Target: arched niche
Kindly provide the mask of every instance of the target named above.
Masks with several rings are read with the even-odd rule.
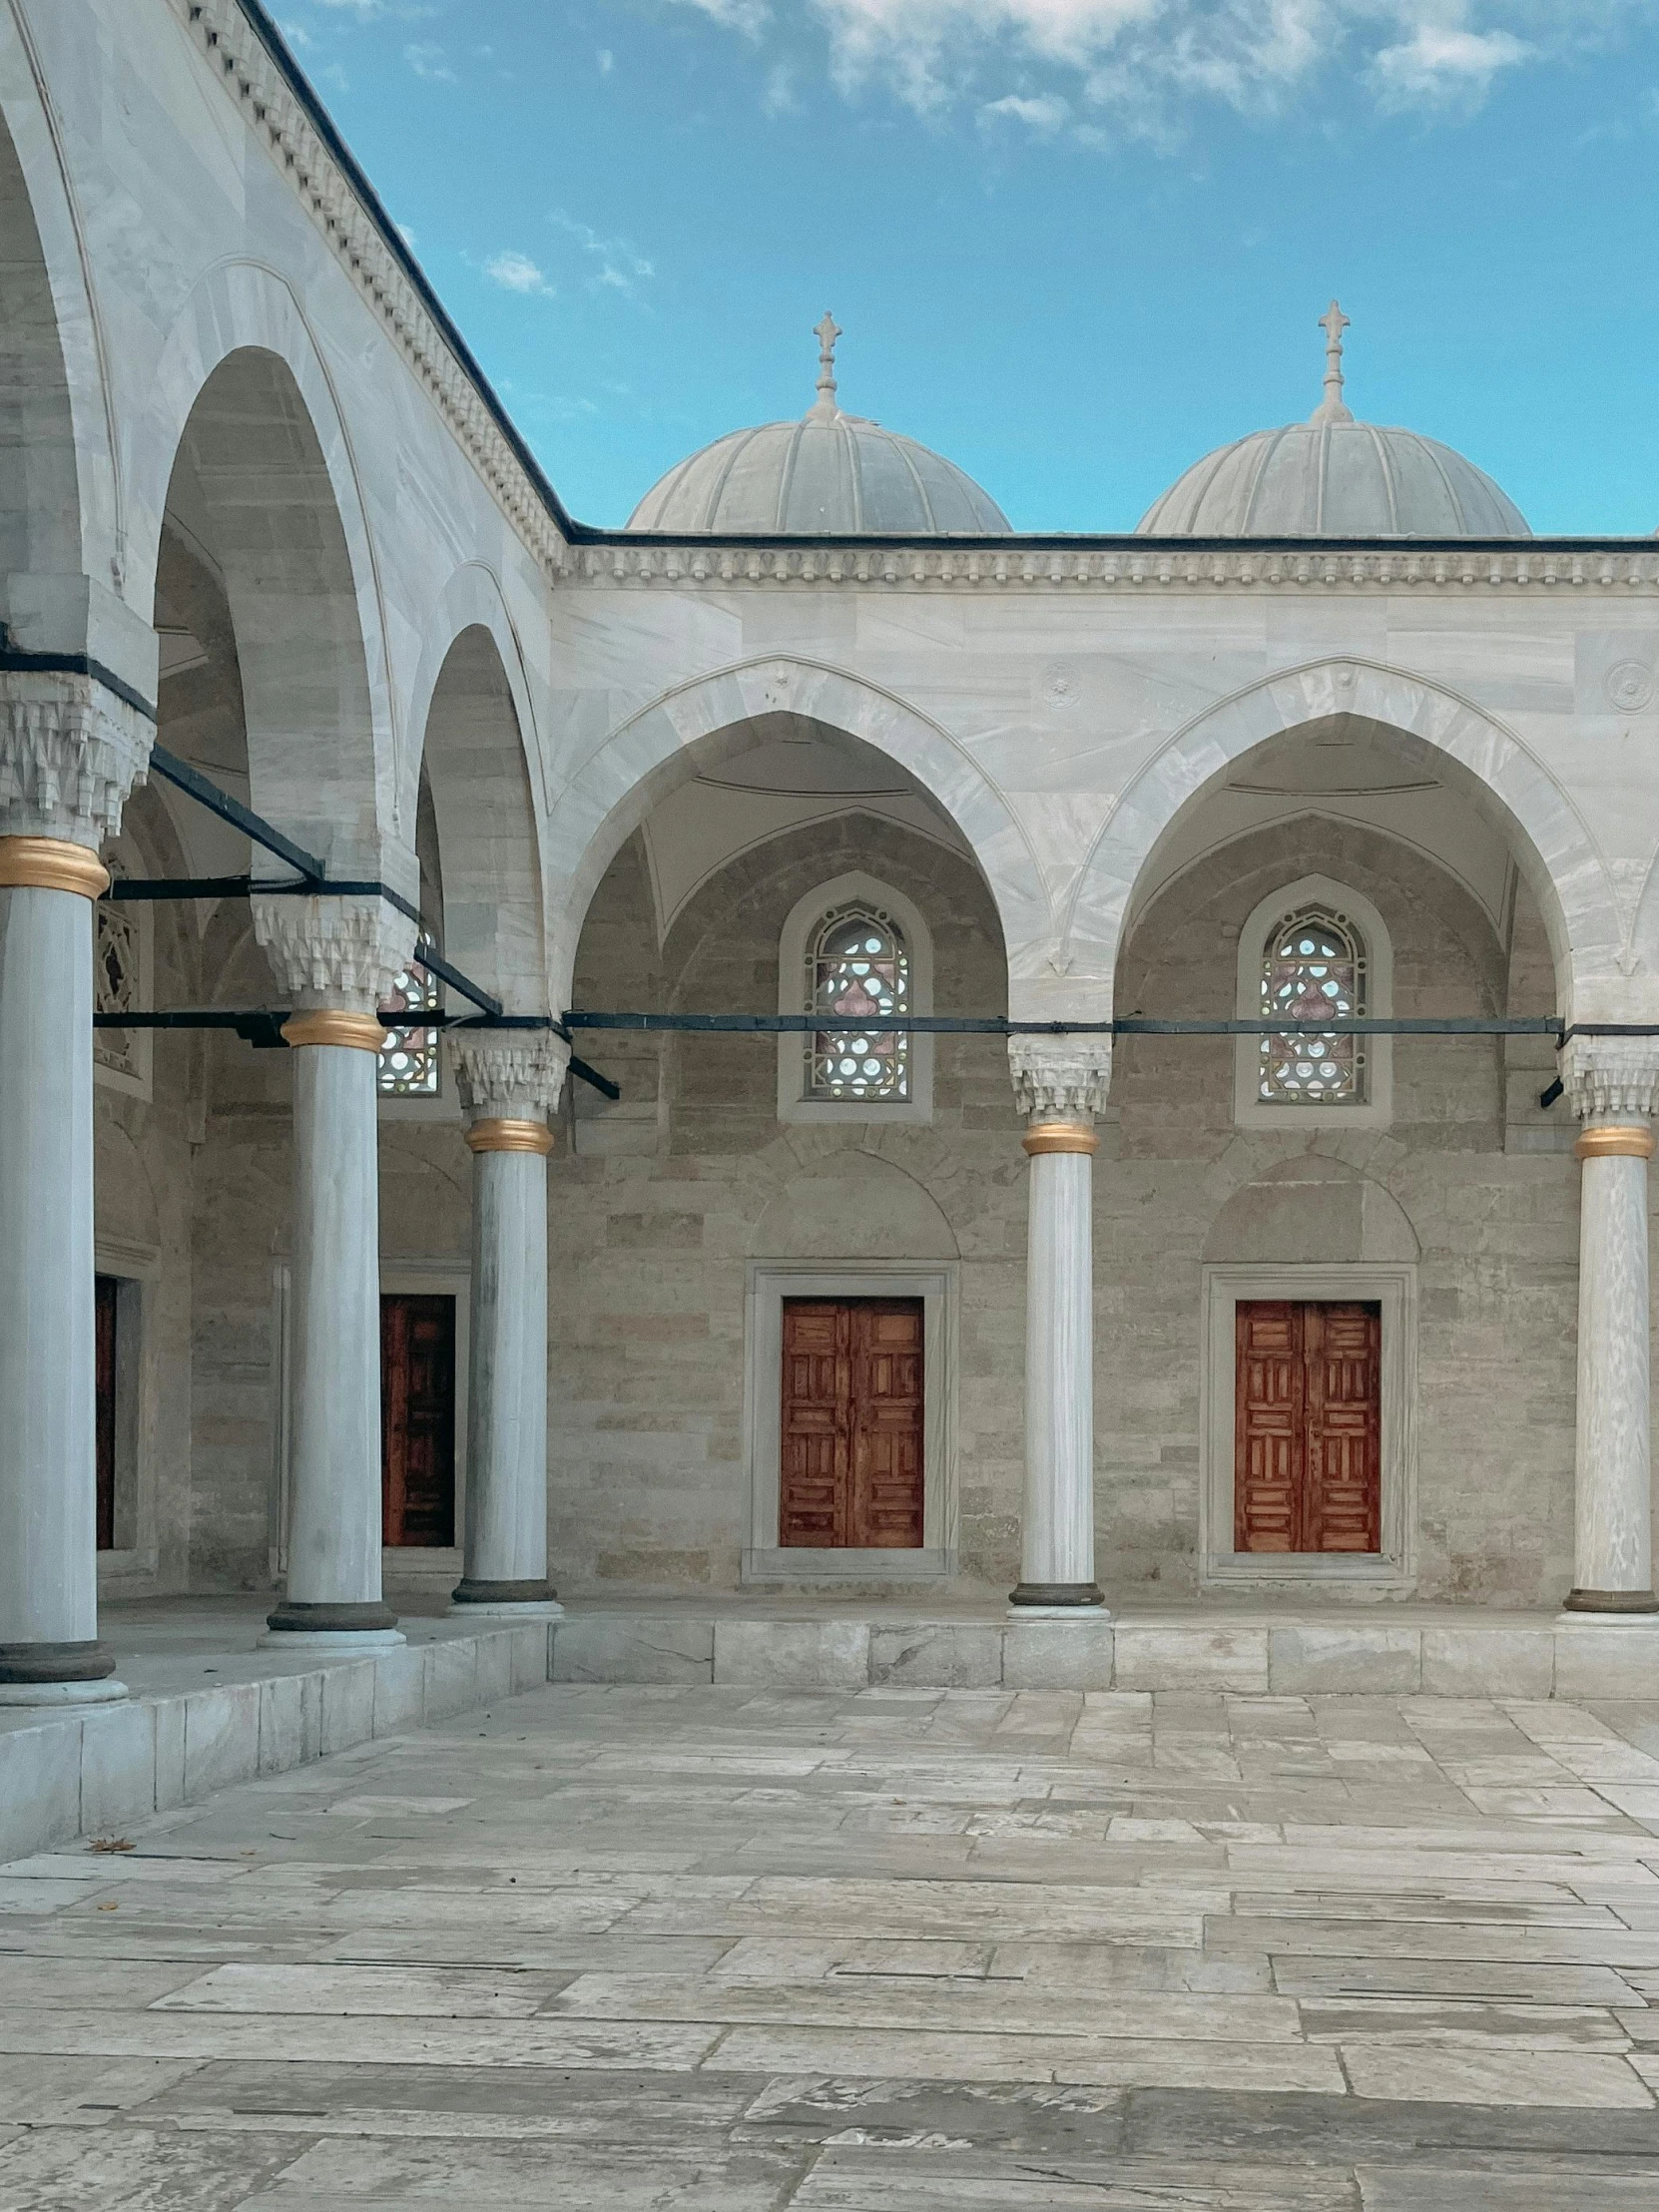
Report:
[[[837,1150],[795,1176],[767,1205],[751,1236],[750,1249],[756,1258],[852,1262],[872,1259],[902,1261],[956,1259],[959,1247],[943,1211],[918,1181],[896,1165],[863,1150]]]
[[[1202,1255],[1206,1264],[1323,1265],[1373,1263],[1414,1263],[1420,1255],[1416,1235],[1403,1209],[1385,1188],[1341,1160],[1319,1153],[1305,1153],[1281,1164],[1234,1192],[1212,1222]]]

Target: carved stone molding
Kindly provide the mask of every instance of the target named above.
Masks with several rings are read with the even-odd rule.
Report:
[[[1659,1037],[1573,1037],[1563,1055],[1560,1071],[1573,1112],[1581,1121],[1651,1117],[1659,1107]]]
[[[414,949],[416,926],[382,899],[366,897],[312,897],[256,895],[252,900],[256,937],[269,956],[280,986],[294,995],[296,1006],[372,1010],[385,1003],[393,978],[407,966]]]
[[[95,850],[103,839],[118,833],[124,805],[133,787],[144,780],[155,732],[151,721],[92,677],[30,671],[0,672],[0,835],[36,835],[72,841]]]
[[[1008,1055],[1018,1109],[1032,1122],[1089,1122],[1105,1107],[1109,1086],[1112,1042],[1109,1036],[1055,1037],[1016,1035],[1008,1039]]]
[[[458,1095],[467,1121],[502,1119],[536,1119],[549,1113],[559,1100],[570,1057],[569,1043],[549,1033],[500,1033],[461,1032],[450,1035],[448,1045]]]
[[[1497,587],[1542,591],[1584,589],[1650,596],[1659,588],[1659,551],[1592,545],[1567,551],[1521,549],[1452,551],[1327,545],[1278,552],[1248,545],[1196,552],[1151,538],[1133,547],[1085,548],[1026,545],[1016,539],[991,549],[932,544],[726,546],[700,539],[678,543],[606,543],[570,549],[567,566],[582,582],[612,586],[878,587],[884,589],[1061,590],[1152,595],[1172,591],[1288,591],[1303,594],[1457,591]]]
[[[566,544],[545,498],[503,433],[467,367],[459,360],[346,174],[335,161],[237,0],[170,0],[176,12],[226,88],[235,97],[336,256],[349,278],[394,340],[526,546],[552,575],[564,566]]]

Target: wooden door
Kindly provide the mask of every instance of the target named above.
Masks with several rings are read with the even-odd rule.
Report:
[[[1381,1548],[1381,1307],[1372,1302],[1240,1301],[1236,1310],[1235,1549],[1239,1552],[1379,1552]]]
[[[921,1299],[861,1299],[836,1301],[789,1300],[784,1302],[780,1542],[783,1547],[861,1548],[917,1548],[923,1541],[923,1369],[924,1305]]]
[[[95,1334],[96,1545],[100,1552],[115,1549],[116,1496],[117,1331],[119,1279],[101,1273],[95,1277]]]
[[[452,1546],[455,1539],[454,1480],[455,1454],[455,1299],[444,1295],[386,1294],[381,1301],[382,1538],[387,1546]]]

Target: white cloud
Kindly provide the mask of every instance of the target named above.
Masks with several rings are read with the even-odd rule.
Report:
[[[291,49],[296,51],[314,46],[315,42],[309,32],[299,23],[283,19],[278,22],[278,29],[283,39]]]
[[[844,95],[878,86],[924,115],[958,108],[1099,144],[1128,133],[1174,144],[1206,105],[1220,104],[1248,117],[1272,116],[1340,80],[1365,89],[1382,109],[1477,107],[1503,73],[1616,33],[1652,5],[1652,0],[664,0],[754,40],[790,37],[794,52],[802,31],[816,28],[824,39],[830,73]],[[787,70],[792,95],[800,59],[776,64],[769,87]],[[997,78],[1022,89],[996,96]],[[1111,124],[1104,137],[1089,109]]]
[[[515,250],[504,250],[491,256],[483,265],[485,276],[504,289],[527,295],[555,296],[555,288],[538,266],[529,256]]]
[[[1455,99],[1482,99],[1497,73],[1533,58],[1538,49],[1503,29],[1477,33],[1466,29],[1421,25],[1410,40],[1380,51],[1374,63],[1385,104],[1398,106]]]
[[[601,266],[589,277],[590,284],[632,293],[639,282],[654,278],[655,267],[625,240],[604,238],[587,225],[572,218],[562,209],[551,215],[551,222],[579,245],[584,253],[598,260]]]
[[[982,105],[979,111],[980,120],[1003,119],[1025,125],[1038,135],[1051,136],[1065,125],[1071,114],[1069,103],[1056,95],[1024,96],[1009,93],[996,100]]]
[[[758,37],[771,19],[772,11],[766,0],[671,0],[671,4],[694,8],[723,26],[737,30],[752,38]]]
[[[602,76],[607,76],[611,74],[614,68],[614,53],[609,49],[598,49],[596,58],[599,71]]]
[[[434,43],[412,43],[404,46],[403,59],[418,77],[434,81],[457,83],[455,72],[449,65],[443,49]]]
[[[773,118],[800,112],[803,105],[796,90],[798,75],[796,68],[789,63],[779,62],[769,71],[761,98],[761,106],[764,113]]]

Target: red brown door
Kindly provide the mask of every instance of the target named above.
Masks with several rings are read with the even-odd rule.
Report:
[[[1235,1549],[1240,1552],[1378,1552],[1381,1548],[1381,1309],[1379,1303],[1240,1301],[1236,1310]]]
[[[449,1295],[386,1294],[381,1299],[382,1532],[386,1546],[451,1546],[454,1541],[455,1392],[455,1300]]]
[[[101,1552],[115,1549],[115,1498],[118,1279],[101,1273],[95,1277],[96,1474],[96,1545]]]
[[[915,1548],[923,1541],[923,1302],[919,1299],[863,1299],[842,1301],[787,1300],[784,1305],[780,1544],[785,1547]]]

